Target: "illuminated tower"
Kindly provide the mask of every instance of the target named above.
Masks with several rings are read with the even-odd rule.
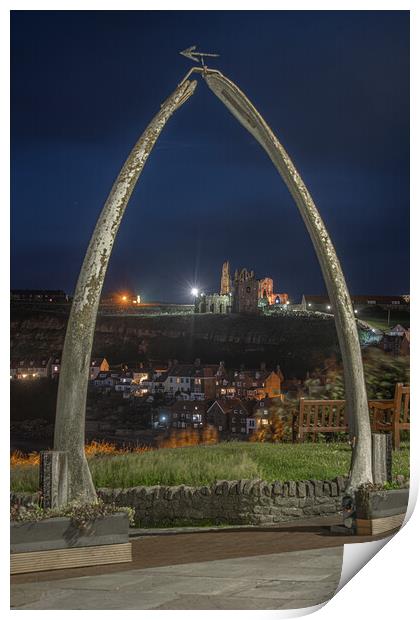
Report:
[[[231,283],[229,265],[229,261],[225,261],[223,264],[222,268],[221,279],[221,284],[220,293],[221,295],[228,294],[231,292]]]

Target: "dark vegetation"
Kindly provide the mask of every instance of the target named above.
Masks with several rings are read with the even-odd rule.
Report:
[[[32,419],[43,419],[50,423],[54,422],[56,401],[57,395],[58,381],[46,379],[11,381],[10,386],[11,410],[11,423]]]
[[[410,366],[409,357],[405,356],[398,357],[385,353],[380,348],[373,347],[363,350],[363,363],[368,399],[394,399],[395,387],[396,383],[402,383],[407,386],[410,382]],[[313,372],[311,378],[305,382],[307,388],[315,388],[317,393],[316,398],[321,398],[337,400],[345,399],[342,365],[332,358],[320,368]]]
[[[320,364],[324,358],[339,351],[333,318],[320,315],[304,316],[290,312],[280,316],[205,315],[190,314],[169,316],[99,316],[96,327],[93,356],[106,356],[112,364],[125,362],[130,364],[149,359],[161,360],[174,359],[189,361],[199,358],[209,363],[216,363],[223,360],[227,366],[238,367],[242,364],[249,368],[256,367],[263,361],[274,368],[279,363],[285,376],[304,377],[307,370],[312,370]],[[12,356],[38,356],[61,352],[63,344],[67,317],[63,311],[38,310],[12,306],[11,337]]]

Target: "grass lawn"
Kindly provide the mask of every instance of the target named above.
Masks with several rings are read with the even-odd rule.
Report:
[[[93,456],[88,459],[94,482],[96,487],[124,488],[143,485],[173,485],[184,484],[194,486],[209,484],[222,479],[228,480],[258,478],[269,481],[280,480],[330,479],[348,473],[350,461],[350,449],[347,444],[339,443],[270,444],[239,442],[227,442],[214,445],[161,449],[140,453],[129,453],[118,455]],[[11,470],[11,491],[35,492],[38,488],[38,465],[16,465]],[[403,444],[402,449],[393,453],[393,477],[398,474],[409,475],[409,444]]]
[[[410,315],[409,311],[391,310],[389,324],[388,321],[388,311],[382,308],[376,308],[368,308],[360,309],[358,313],[357,318],[367,323],[374,328],[383,331],[388,331],[397,324],[400,324],[404,327],[409,328],[410,324]]]

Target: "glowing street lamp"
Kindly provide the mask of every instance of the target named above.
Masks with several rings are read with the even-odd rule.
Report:
[[[195,297],[199,296],[198,295],[198,291],[199,292],[197,288],[193,287],[191,290],[191,295]]]

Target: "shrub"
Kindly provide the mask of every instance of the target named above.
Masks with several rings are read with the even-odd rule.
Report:
[[[96,502],[88,504],[79,502],[72,502],[58,509],[43,509],[39,504],[31,504],[26,506],[15,504],[11,506],[10,515],[11,521],[20,522],[35,522],[55,517],[69,517],[73,525],[81,530],[86,529],[88,523],[105,516],[121,512],[127,513],[130,525],[134,525],[134,510],[130,507],[123,507],[112,504],[105,504],[101,499]]]
[[[368,399],[393,399],[394,397],[396,383],[408,384],[410,380],[409,367],[409,357],[397,357],[387,354],[380,349],[372,347],[363,352],[363,365]],[[317,398],[336,400],[345,400],[342,365],[331,359],[326,361],[325,367],[315,371],[305,383],[306,389],[317,388]]]

